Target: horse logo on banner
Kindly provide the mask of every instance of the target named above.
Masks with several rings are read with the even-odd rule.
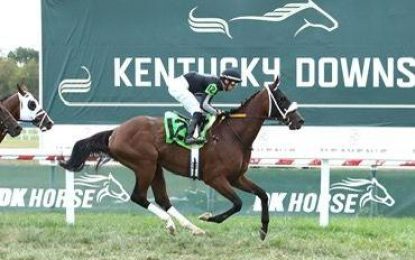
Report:
[[[299,33],[308,28],[319,28],[330,32],[338,28],[338,21],[335,19],[311,0],[306,1],[308,2],[300,3],[289,3],[279,8],[259,16],[257,15],[240,16],[230,19],[229,22],[244,20],[251,20],[269,22],[282,22],[290,17],[300,13],[305,10],[312,9],[321,14],[321,20],[325,19],[327,24],[311,22],[307,18],[303,18],[304,24],[295,32],[294,37],[296,37]],[[198,33],[221,33],[225,34],[232,39],[232,37],[229,31],[229,27],[228,22],[220,18],[198,18],[194,16],[194,12],[197,8],[196,6],[189,12],[188,21],[190,29]]]
[[[108,176],[102,175],[92,175],[86,173],[86,174],[75,179],[75,185],[93,188],[97,189],[100,188],[98,192],[97,191],[96,201],[100,203],[105,197],[109,197],[115,199],[115,203],[121,203],[126,202],[130,200],[130,196],[125,190],[119,181],[115,179],[110,172]]]
[[[331,185],[330,191],[337,190],[343,190],[347,191],[363,193],[363,194],[360,198],[360,208],[363,208],[370,200],[377,203],[384,204],[390,207],[394,205],[395,201],[384,186],[378,182],[376,178],[372,178],[371,180],[363,179],[357,179],[347,178],[347,179],[337,183]]]

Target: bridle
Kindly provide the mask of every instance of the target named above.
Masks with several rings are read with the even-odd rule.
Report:
[[[25,115],[22,115],[23,112],[22,109],[23,104],[22,106],[23,99],[22,101],[23,96],[25,98],[28,96],[27,92],[24,96],[22,94],[18,93],[19,100],[20,104],[20,117],[19,121],[24,122],[29,122],[34,124],[40,127],[42,126],[47,116],[48,116],[46,112],[41,108],[36,112],[33,119],[27,119],[28,115],[27,116],[27,111]]]
[[[42,126],[47,116],[46,110],[45,112],[42,108],[41,110],[39,110],[36,114],[35,119],[31,120],[33,121],[28,121],[26,122],[30,122],[34,123],[35,122],[38,126]],[[40,116],[42,116],[40,120],[38,121],[37,121]]]
[[[268,96],[269,102],[268,116],[267,119],[272,119],[276,117],[272,115],[272,110],[273,106],[272,105],[275,107],[281,116],[283,120],[286,120],[288,114],[298,109],[298,105],[296,102],[292,102],[285,112],[283,112],[283,109],[281,109],[272,92],[267,85],[263,86],[266,88]]]
[[[247,114],[241,113],[230,114],[226,117],[234,119],[252,119],[273,120],[279,117],[275,116],[277,115],[273,115],[273,107],[277,110],[279,114],[284,121],[287,119],[287,115],[292,112],[298,109],[298,105],[296,102],[292,102],[288,108],[283,113],[283,110],[278,103],[269,87],[266,84],[265,87],[267,91],[269,104],[268,112],[268,116],[248,116]],[[239,142],[244,150],[252,150],[252,147],[245,144],[240,136],[233,128],[230,122],[230,120],[226,120],[226,124],[230,129],[233,134]],[[224,118],[220,119],[223,120]]]
[[[283,109],[279,106],[277,101],[268,86],[265,85],[266,90],[268,95],[269,105],[267,116],[256,116],[248,115],[244,113],[234,113],[228,114],[221,119],[227,118],[236,119],[254,119],[273,120],[278,119],[278,116],[273,114],[273,109],[274,107],[283,120],[286,120],[288,114],[297,110],[298,106],[297,102],[292,102],[288,108],[283,113]]]

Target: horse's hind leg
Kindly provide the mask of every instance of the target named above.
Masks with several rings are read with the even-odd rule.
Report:
[[[250,180],[244,176],[241,176],[236,182],[232,183],[233,186],[243,191],[253,194],[257,195],[260,198],[261,202],[262,209],[261,216],[261,220],[262,226],[260,232],[260,237],[263,241],[264,240],[267,234],[268,230],[269,216],[268,203],[268,197],[265,191]]]
[[[173,221],[169,214],[164,210],[160,208],[155,204],[151,203],[147,200],[147,191],[155,176],[156,164],[151,162],[145,163],[141,162],[139,167],[136,168],[140,170],[138,175],[138,171],[135,171],[136,178],[136,182],[131,198],[132,201],[147,209],[161,219],[166,222],[166,227],[172,235],[175,231],[175,226]]]
[[[206,233],[203,230],[199,228],[192,223],[172,206],[167,194],[165,181],[163,173],[163,169],[158,165],[155,176],[152,182],[151,186],[154,194],[155,200],[169,215],[179,221],[180,225],[187,229],[191,230],[193,235],[202,235]]]
[[[228,180],[222,175],[221,175],[206,183],[220,193],[222,195],[231,201],[233,204],[232,208],[220,214],[213,216],[208,215],[204,214],[199,217],[202,220],[210,222],[220,223],[222,222],[235,213],[240,211],[242,207],[242,202],[241,200],[231,186]]]

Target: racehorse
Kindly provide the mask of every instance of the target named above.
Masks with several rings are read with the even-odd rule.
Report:
[[[37,100],[27,89],[25,85],[17,84],[17,92],[4,98],[0,100],[1,105],[5,107],[8,110],[15,120],[25,122],[30,122],[37,127],[43,131],[51,129],[53,125],[53,122],[46,112],[42,108]],[[3,132],[0,136],[0,142],[4,139],[5,135]]]
[[[13,138],[17,136],[21,133],[22,129],[22,128],[14,118],[8,110],[7,108],[0,104],[0,136],[2,136],[1,140],[0,138],[0,142],[8,132]]]
[[[257,195],[260,199],[262,204],[260,238],[264,240],[268,230],[269,215],[268,210],[268,197],[264,190],[255,184],[245,176],[251,156],[252,145],[265,119],[277,119],[287,124],[292,130],[301,128],[304,121],[298,112],[296,103],[290,101],[277,86],[279,82],[278,77],[274,83],[253,95],[238,108],[231,110],[229,115],[218,117],[210,131],[208,141],[201,149],[201,180],[232,202],[232,207],[223,213],[215,215],[203,214],[199,219],[210,222],[220,223],[241,209],[242,201],[232,187]],[[90,137],[76,142],[69,159],[59,163],[63,168],[73,171],[80,171],[91,153],[99,153],[108,155],[133,171],[136,177],[135,187],[130,197],[132,201],[147,209],[166,222],[166,227],[171,233],[175,233],[175,227],[172,217],[179,221],[182,226],[191,230],[194,235],[204,234],[205,232],[193,224],[173,207],[167,194],[163,168],[181,176],[190,177],[190,172],[188,163],[189,150],[165,142],[165,131],[162,118],[144,116],[137,116],[123,123],[113,130],[100,132]],[[147,200],[147,192],[150,185],[156,201],[160,208]]]

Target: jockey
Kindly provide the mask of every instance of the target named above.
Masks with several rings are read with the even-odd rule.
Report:
[[[175,78],[167,83],[170,95],[183,105],[185,109],[192,115],[192,119],[189,125],[186,138],[185,139],[185,143],[190,145],[203,143],[203,140],[198,139],[198,131],[195,136],[195,130],[200,128],[203,117],[202,112],[218,115],[222,113],[223,111],[216,109],[210,104],[214,96],[220,91],[231,91],[237,84],[241,82],[241,74],[236,68],[228,68],[221,73],[219,77],[207,75],[202,75],[195,72],[191,72]]]

